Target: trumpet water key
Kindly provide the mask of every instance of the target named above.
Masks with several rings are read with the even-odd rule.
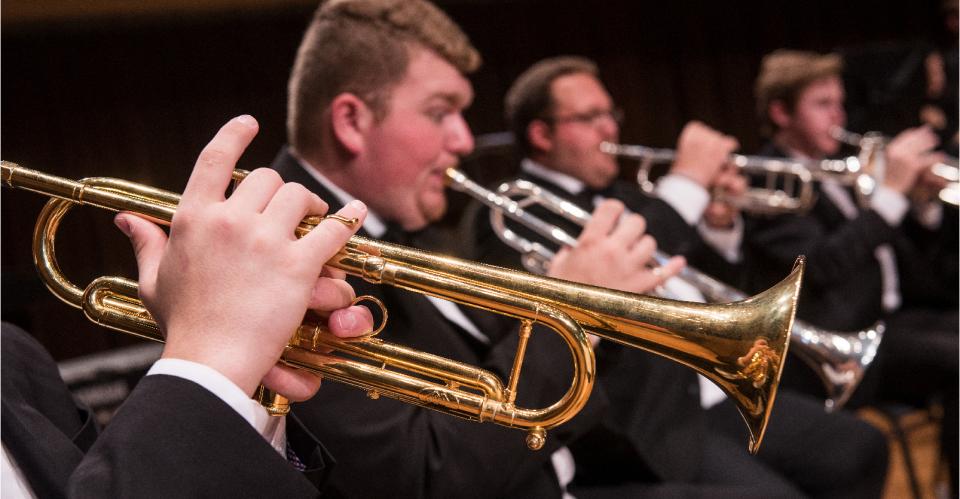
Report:
[[[475,421],[486,421],[527,431],[526,444],[536,450],[544,444],[547,430],[570,420],[586,403],[595,379],[595,359],[584,329],[613,341],[647,350],[697,370],[717,383],[736,401],[750,432],[750,451],[758,451],[776,394],[799,293],[804,263],[800,260],[789,277],[766,292],[736,303],[713,305],[685,303],[615,291],[495,267],[356,236],[327,264],[372,282],[387,284],[514,317],[520,321],[520,343],[506,384],[490,372],[463,363],[389,343],[371,336],[358,339],[333,338],[321,324],[307,322],[291,333],[292,338],[280,361],[366,390],[373,399],[382,395]],[[150,339],[162,341],[161,332],[137,297],[136,283],[119,277],[100,277],[83,290],[69,281],[59,269],[55,248],[57,228],[71,207],[84,204],[115,211],[129,211],[167,224],[175,213],[179,195],[119,179],[97,178],[73,181],[2,161],[0,177],[6,185],[38,192],[52,197],[40,214],[34,234],[34,258],[41,276],[52,292],[99,324]],[[559,400],[544,408],[522,408],[514,403],[526,345],[534,323],[542,323],[566,340],[574,367],[569,389]],[[302,236],[320,222],[318,216],[303,220],[297,232]]]

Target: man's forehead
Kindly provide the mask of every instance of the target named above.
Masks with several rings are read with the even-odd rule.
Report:
[[[842,82],[838,76],[830,75],[812,81],[803,89],[803,93],[809,95],[816,95],[821,96],[828,93],[844,93]]]
[[[440,100],[461,107],[467,107],[473,100],[473,89],[468,79],[453,65],[428,48],[411,49],[410,63],[404,78],[400,84],[406,84],[421,91],[424,100]]]
[[[606,89],[595,75],[585,72],[578,72],[560,76],[552,81],[550,87],[551,96],[555,105],[564,106],[586,105],[591,106],[599,104],[605,105],[609,103],[611,99]]]

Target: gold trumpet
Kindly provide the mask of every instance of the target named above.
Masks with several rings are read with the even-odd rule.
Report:
[[[762,442],[785,359],[804,266],[800,258],[789,277],[767,291],[739,302],[715,305],[685,303],[615,291],[503,269],[355,236],[327,264],[374,283],[383,283],[507,315],[521,320],[520,341],[506,387],[495,374],[463,363],[381,341],[372,335],[358,339],[333,338],[319,323],[306,322],[297,328],[280,361],[366,390],[373,399],[382,395],[468,419],[526,430],[526,443],[532,450],[543,447],[547,430],[570,420],[587,402],[595,377],[594,355],[584,329],[607,339],[647,350],[692,368],[714,381],[736,402],[750,432],[749,450],[755,454]],[[34,234],[34,258],[39,272],[49,289],[68,304],[83,309],[88,318],[101,325],[160,342],[163,334],[137,297],[137,283],[118,277],[100,277],[81,290],[61,273],[55,254],[55,235],[63,217],[73,206],[86,204],[114,211],[130,211],[165,224],[171,220],[179,200],[178,194],[118,179],[96,178],[74,181],[0,161],[0,177],[6,185],[52,196],[39,217]],[[545,408],[529,409],[515,406],[516,388],[533,323],[542,323],[559,334],[568,344],[574,366],[570,388],[560,400]],[[321,221],[311,216],[302,222],[297,233],[304,235]],[[330,349],[352,358],[330,356]]]

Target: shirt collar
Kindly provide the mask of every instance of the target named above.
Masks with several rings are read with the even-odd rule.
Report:
[[[356,198],[349,194],[326,177],[316,168],[302,158],[296,157],[300,166],[319,183],[333,194],[342,205],[345,205]],[[363,228],[373,237],[378,238],[382,237],[387,230],[386,224],[368,207],[367,214],[363,223]]]
[[[521,163],[521,169],[528,174],[544,179],[560,187],[569,193],[574,195],[579,194],[586,188],[585,184],[579,180],[571,176],[548,168],[528,158],[524,158]]]

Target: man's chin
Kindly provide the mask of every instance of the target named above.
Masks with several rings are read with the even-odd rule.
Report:
[[[823,151],[823,155],[827,157],[832,156],[838,153],[841,149],[841,145],[839,141],[832,140],[821,145],[821,150]]]
[[[422,201],[419,207],[425,221],[425,225],[431,223],[441,220],[446,213],[447,209],[447,201],[445,195],[441,194],[435,198]]]

